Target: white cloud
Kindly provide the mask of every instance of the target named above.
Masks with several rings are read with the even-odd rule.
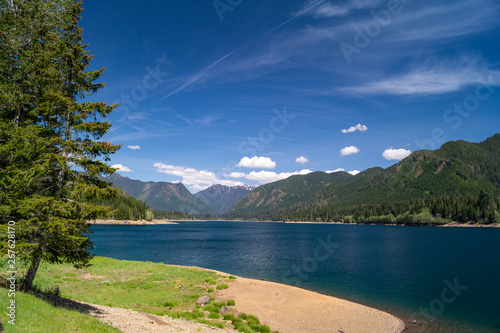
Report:
[[[359,123],[355,126],[351,126],[350,128],[346,129],[342,129],[342,133],[346,134],[348,133],[352,133],[356,131],[364,132],[368,130],[367,126],[363,125]]]
[[[228,177],[235,178],[244,178],[248,180],[255,181],[260,182],[258,183],[264,184],[284,179],[294,175],[305,175],[314,171],[308,169],[304,169],[300,171],[290,172],[285,172],[279,173],[268,171],[263,170],[258,172],[254,171],[247,174],[243,173],[231,173]]]
[[[333,5],[329,2],[320,5],[316,7],[315,7],[313,11],[311,11],[311,14],[317,17],[335,17],[344,16],[348,14],[349,14],[350,10],[349,6],[345,6]]]
[[[462,56],[460,59],[450,60],[428,61],[424,64],[413,69],[405,73],[378,81],[367,83],[361,85],[341,88],[338,90],[345,92],[359,94],[407,95],[431,95],[448,93],[460,90],[468,86],[480,83],[497,86],[500,85],[500,71],[489,70],[480,64],[480,59],[473,57]]]
[[[130,145],[126,147],[133,150],[139,150],[142,148],[138,145]]]
[[[357,147],[353,146],[349,146],[340,150],[341,155],[344,156],[355,154],[356,154],[360,151]]]
[[[303,164],[307,163],[309,162],[308,158],[304,157],[305,156],[300,156],[300,157],[296,159],[296,163]]]
[[[354,176],[360,173],[360,171],[358,170],[351,170],[353,171],[349,171],[348,173]]]
[[[328,170],[324,172],[326,173],[330,173],[343,172],[346,170],[342,168],[340,168],[333,170]]]
[[[349,0],[349,3],[352,8],[356,9],[360,9],[373,8],[378,6],[382,1],[383,0]]]
[[[269,157],[259,157],[255,156],[251,158],[244,156],[240,161],[238,165],[235,166],[239,167],[252,168],[268,169],[272,169],[276,167],[276,162],[272,161]]]
[[[117,169],[119,169],[115,171],[120,172],[134,172],[131,169],[121,164],[115,164],[110,167],[112,168]]]
[[[239,186],[244,185],[244,183],[231,180],[221,180],[212,172],[205,170],[198,170],[193,168],[189,168],[181,166],[168,165],[161,163],[155,163],[154,165],[157,169],[158,172],[167,174],[177,176],[182,178],[182,183],[193,188],[193,189],[202,190],[216,184],[220,184],[228,186]]]
[[[401,149],[386,149],[382,154],[385,159],[390,160],[401,160],[410,155],[411,154],[411,150]]]

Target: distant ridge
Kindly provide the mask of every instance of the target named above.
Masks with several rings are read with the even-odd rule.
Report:
[[[246,185],[240,186],[235,186],[231,187],[223,185],[217,184],[195,194],[194,195],[195,197],[214,208],[218,213],[224,213],[230,209],[232,205],[243,198],[251,192],[257,187],[255,186]]]
[[[217,212],[214,208],[193,196],[185,186],[181,183],[155,182],[144,182],[137,180],[133,180],[115,173],[105,179],[113,184],[114,187],[124,190],[126,194],[145,202],[150,208],[168,211],[175,211],[193,214],[216,214]]]

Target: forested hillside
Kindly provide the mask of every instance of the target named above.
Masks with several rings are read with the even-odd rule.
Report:
[[[499,222],[500,182],[500,134],[497,134],[480,143],[471,143],[463,141],[448,142],[436,151],[423,150],[415,152],[400,162],[386,169],[372,168],[354,176],[343,173],[329,175],[322,173],[315,173],[304,176],[297,176],[278,182],[262,186],[236,204],[227,214],[227,218],[247,218],[281,220],[316,221],[337,221],[379,223],[394,223],[403,221],[407,224],[436,223],[443,223],[451,221],[487,223]]]

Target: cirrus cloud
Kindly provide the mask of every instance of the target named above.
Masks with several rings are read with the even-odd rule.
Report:
[[[386,149],[382,154],[385,159],[390,160],[398,160],[398,161],[403,159],[410,155],[412,153],[411,150],[401,149],[395,149],[389,148],[391,149]]]
[[[353,146],[348,146],[340,150],[341,156],[346,156],[354,154],[356,154],[360,151],[357,147]]]
[[[139,150],[142,148],[138,145],[128,145],[127,148],[134,150]]]
[[[274,169],[276,166],[276,162],[272,161],[271,158],[267,157],[259,157],[255,156],[251,158],[244,156],[240,161],[238,165],[235,166],[240,167],[250,168],[263,169]]]

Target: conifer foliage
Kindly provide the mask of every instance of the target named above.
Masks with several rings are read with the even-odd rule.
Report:
[[[78,267],[86,266],[91,258],[92,244],[86,235],[88,231],[87,220],[107,217],[107,208],[91,203],[93,199],[113,198],[117,192],[98,176],[113,174],[114,170],[106,164],[110,156],[121,147],[104,141],[99,141],[112,125],[104,120],[115,107],[103,102],[85,102],[85,98],[93,94],[103,87],[103,83],[96,83],[104,69],[86,71],[92,58],[82,40],[82,31],[78,24],[82,13],[82,1],[64,0],[0,0],[0,214],[2,233],[2,253],[7,252],[6,231],[8,221],[15,221],[16,263],[26,265],[19,283],[19,289],[30,290],[37,270],[42,261],[54,263],[71,263]]]

